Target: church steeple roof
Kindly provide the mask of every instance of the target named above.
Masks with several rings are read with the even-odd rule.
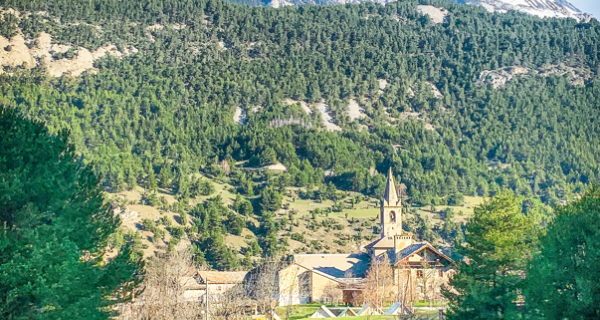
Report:
[[[388,178],[384,195],[383,200],[388,205],[393,205],[393,206],[397,205],[399,201],[398,196],[396,189],[394,180],[391,167],[390,168],[388,174]]]

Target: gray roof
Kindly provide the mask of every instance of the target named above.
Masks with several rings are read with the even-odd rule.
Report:
[[[439,251],[428,242],[417,242],[419,243],[414,243],[406,247],[399,251],[394,254],[393,250],[387,251],[390,258],[391,263],[394,264],[403,260],[424,249],[424,250],[428,249],[435,254],[451,263],[454,261]]]
[[[396,253],[395,257],[396,261],[400,261],[410,256],[419,250],[423,247],[427,245],[427,244],[423,242],[418,242],[420,243],[414,243],[408,246]]]
[[[369,256],[365,253],[352,253],[350,254],[299,254],[293,256],[293,261],[298,264],[310,270],[315,270],[336,278],[363,278],[369,266]]]

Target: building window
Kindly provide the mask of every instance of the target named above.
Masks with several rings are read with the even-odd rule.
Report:
[[[417,270],[417,278],[423,278],[423,270]]]
[[[391,211],[390,214],[390,222],[396,222],[396,215],[394,211]]]

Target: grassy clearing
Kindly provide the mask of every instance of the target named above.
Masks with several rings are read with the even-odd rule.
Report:
[[[430,207],[421,207],[416,210],[421,215],[427,218],[435,224],[443,222],[443,220],[439,213],[447,208],[451,208],[454,212],[454,221],[458,223],[466,223],[473,214],[476,207],[484,203],[484,201],[487,199],[483,197],[465,196],[463,204],[459,206],[434,206],[434,211],[432,212]]]
[[[282,204],[286,208],[278,211],[275,219],[288,219],[290,210],[296,212],[292,219],[294,226],[286,228],[279,233],[279,237],[289,244],[289,253],[343,253],[360,250],[360,246],[368,243],[374,239],[373,226],[378,225],[379,207],[379,200],[374,198],[363,199],[359,203],[352,205],[350,199],[364,196],[355,192],[338,192],[344,197],[340,201],[343,205],[343,209],[339,212],[328,210],[336,204],[329,199],[321,202],[308,199],[300,199],[298,195],[302,188],[296,188],[290,187],[283,198]],[[178,225],[180,220],[177,214],[139,203],[146,189],[138,187],[132,190],[115,193],[107,193],[108,197],[120,198],[126,200],[126,209],[138,212],[137,216],[123,221],[123,226],[127,229],[141,233],[143,244],[148,247],[144,250],[146,256],[150,256],[164,248],[171,237],[166,231],[164,241],[153,239],[153,233],[141,229],[141,221],[146,218],[156,221],[163,217],[167,217],[174,225]],[[222,183],[211,180],[215,189],[211,195],[198,197],[189,201],[191,206],[201,203],[210,198],[220,196],[225,205],[231,204],[236,197],[234,188],[226,183]],[[482,203],[485,198],[465,196],[463,205],[450,207],[455,211],[455,222],[464,223],[473,213],[473,208]],[[244,229],[240,236],[228,235],[225,242],[236,251],[247,246],[248,239],[255,238],[250,230]],[[428,219],[433,225],[444,223],[439,212],[450,206],[436,206],[432,212],[430,207],[417,208],[417,212]],[[159,189],[158,196],[164,198],[169,205],[176,202],[175,197]],[[325,220],[333,221],[342,229],[320,226]],[[289,238],[294,233],[301,234],[305,240],[301,242]],[[311,211],[319,208],[320,212],[313,221]],[[248,221],[258,225],[257,217],[247,217]],[[357,234],[363,237],[359,244],[352,240]],[[200,179],[209,179],[200,175]]]

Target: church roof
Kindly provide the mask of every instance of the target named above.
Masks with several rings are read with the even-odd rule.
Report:
[[[399,200],[395,185],[391,167],[390,168],[388,174],[388,178],[384,195],[383,200],[384,203],[389,206],[395,206],[399,204]]]
[[[292,256],[295,263],[307,269],[317,271],[336,278],[363,278],[369,266],[369,256],[365,253],[353,253],[351,254],[300,254]]]
[[[393,237],[389,237],[387,236],[378,239],[369,244],[365,246],[365,248],[370,249],[370,248],[377,249],[386,249],[393,248],[394,246],[394,241]]]

